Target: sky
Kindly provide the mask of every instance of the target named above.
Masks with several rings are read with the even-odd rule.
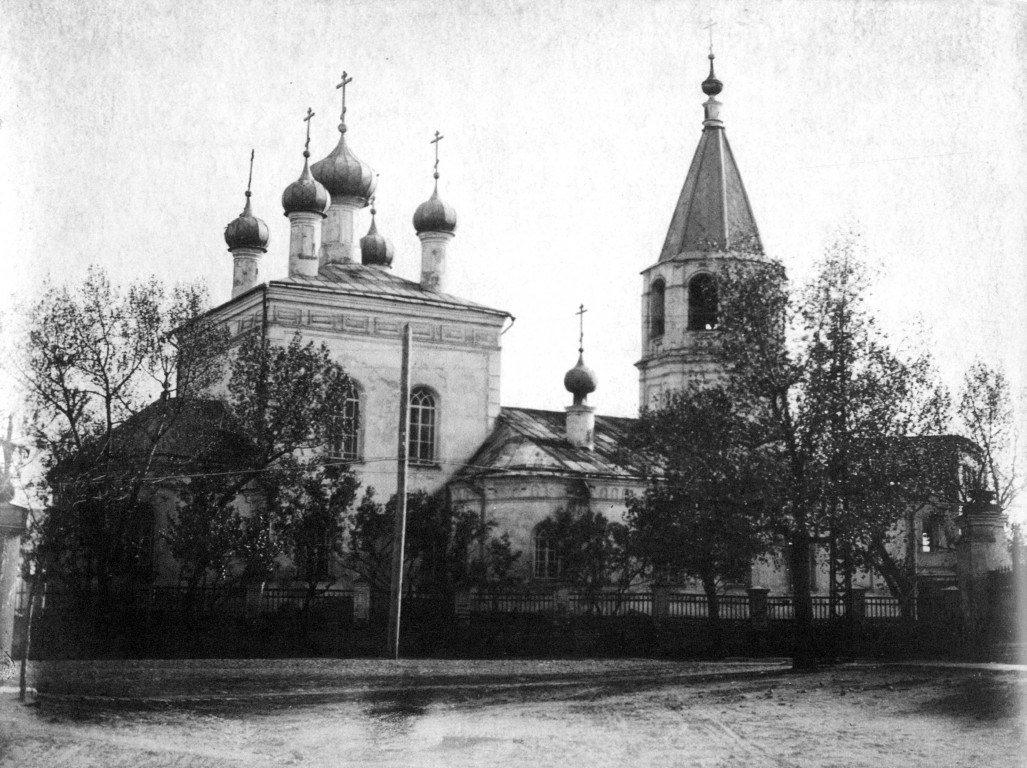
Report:
[[[725,125],[767,251],[783,261],[798,284],[839,231],[857,230],[879,275],[871,305],[897,341],[919,332],[934,352],[943,378],[954,387],[974,358],[1004,365],[1017,387],[1027,384],[1027,107],[1027,4],[1016,3],[820,1],[692,2],[617,0],[534,2],[335,1],[93,2],[1,0],[0,64],[7,75],[0,82],[0,298],[9,314],[47,279],[74,282],[96,263],[124,283],[154,275],[165,281],[201,281],[215,304],[230,298],[233,265],[223,240],[224,226],[242,210],[251,147],[256,151],[252,205],[272,230],[262,276],[279,279],[287,274],[288,222],[281,213],[281,192],[301,171],[306,109],[313,107],[312,161],[327,155],[338,139],[340,75],[349,72],[347,135],[351,148],[378,172],[378,227],[396,245],[395,273],[417,280],[421,253],[410,216],[431,191],[434,131],[442,131],[440,195],[458,210],[459,228],[449,251],[449,292],[511,312],[517,320],[503,337],[503,405],[559,409],[571,402],[561,379],[577,358],[578,305],[584,303],[586,360],[599,376],[599,389],[590,399],[602,414],[631,415],[637,411],[641,271],[656,260],[700,133],[711,19]],[[357,219],[362,234],[371,221],[366,210]]]

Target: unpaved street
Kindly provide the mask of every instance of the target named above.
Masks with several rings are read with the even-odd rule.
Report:
[[[874,766],[1027,766],[1023,703],[1027,680],[1021,672],[881,666],[842,666],[807,675],[791,675],[783,664],[662,662],[643,660],[597,661],[403,661],[238,661],[51,663],[37,665],[33,673],[41,694],[35,706],[20,706],[9,693],[0,700],[0,766],[105,766],[558,766]]]

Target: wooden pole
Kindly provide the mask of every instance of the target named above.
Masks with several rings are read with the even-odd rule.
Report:
[[[406,519],[409,416],[411,326],[406,324],[403,333],[401,374],[400,383],[400,408],[398,438],[398,456],[396,502],[393,539],[391,593],[388,633],[388,655],[394,659],[399,659],[399,650]]]

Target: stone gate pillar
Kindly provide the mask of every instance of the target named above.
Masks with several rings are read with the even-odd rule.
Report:
[[[0,659],[4,658],[3,654],[11,654],[13,646],[14,622],[21,561],[20,554],[21,538],[26,529],[28,509],[0,500]]]

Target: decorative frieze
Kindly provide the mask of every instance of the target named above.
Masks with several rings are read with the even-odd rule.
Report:
[[[304,309],[300,307],[275,305],[271,309],[269,321],[278,325],[324,331],[347,335],[374,336],[386,338],[398,338],[406,321],[401,318],[377,317],[367,314]],[[499,345],[498,331],[448,323],[435,323],[419,321],[411,323],[413,337],[418,341],[442,345],[494,349]],[[233,336],[238,336],[259,326],[263,318],[259,311],[237,319]]]

